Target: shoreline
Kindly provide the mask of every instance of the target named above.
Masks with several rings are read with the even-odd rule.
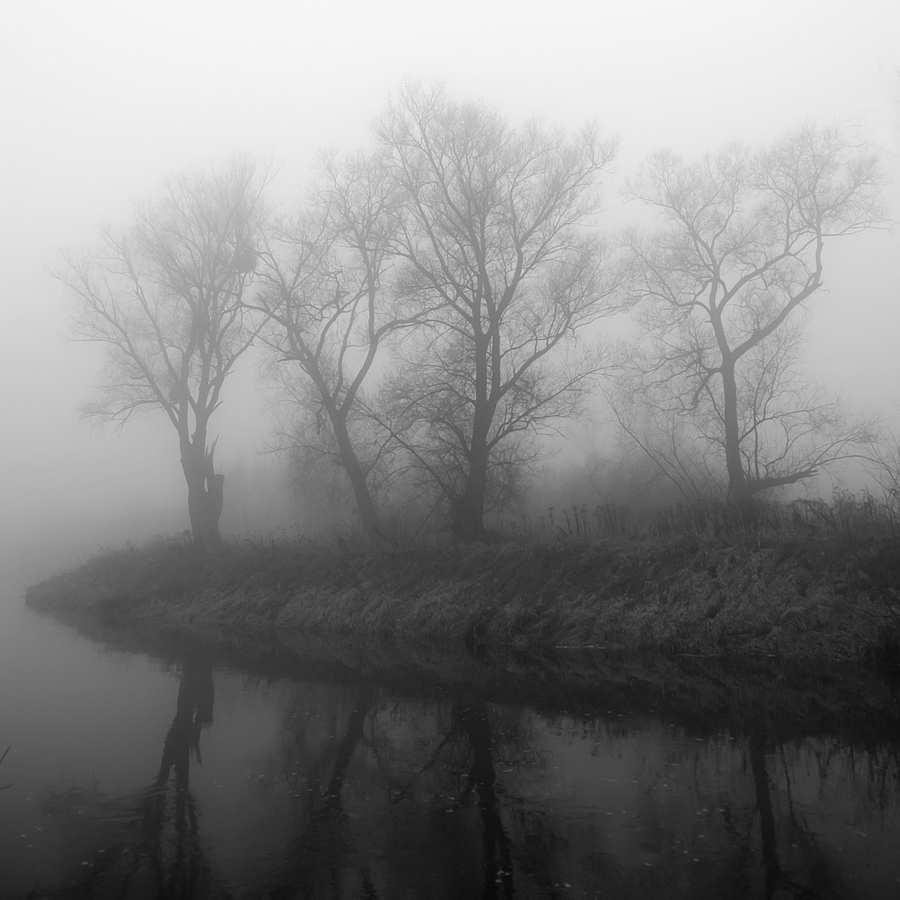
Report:
[[[852,662],[893,667],[900,663],[900,592],[897,587],[897,549],[891,542],[856,543],[833,536],[724,541],[684,535],[665,539],[616,539],[581,544],[522,542],[367,553],[303,543],[240,541],[221,555],[207,555],[174,538],[105,553],[28,588],[25,602],[32,608],[62,615],[89,616],[109,625],[133,623],[196,633],[298,634],[398,644],[433,644],[460,652],[541,652],[570,648],[742,658],[763,657]]]

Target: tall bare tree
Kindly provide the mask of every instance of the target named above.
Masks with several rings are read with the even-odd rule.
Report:
[[[298,215],[282,222],[270,244],[265,272],[266,288],[257,297],[257,306],[269,322],[261,335],[281,363],[295,363],[303,373],[300,385],[291,371],[282,368],[282,378],[298,408],[315,423],[315,431],[327,430],[319,439],[321,449],[335,447],[334,459],[347,475],[364,529],[377,542],[384,538],[368,480],[381,450],[360,436],[366,428],[361,402],[378,353],[387,337],[415,320],[405,316],[385,292],[391,263],[389,248],[396,224],[397,191],[379,158],[359,156],[342,161],[327,157],[317,189]]]
[[[838,131],[805,124],[757,154],[741,146],[730,146],[718,155],[689,164],[668,151],[653,156],[628,186],[628,196],[651,205],[666,225],[654,235],[632,230],[627,240],[630,257],[629,291],[637,309],[644,339],[632,375],[637,377],[628,401],[644,400],[659,421],[680,422],[703,459],[721,459],[731,500],[742,500],[770,488],[796,483],[815,474],[817,468],[847,455],[857,442],[871,440],[871,429],[845,419],[838,405],[802,379],[798,368],[804,311],[823,284],[825,244],[832,238],[856,234],[877,224],[885,216],[878,199],[880,182],[876,160],[848,142]]]
[[[579,350],[574,341],[585,327],[613,310],[604,247],[591,226],[599,209],[598,181],[614,156],[615,144],[589,127],[571,139],[534,121],[516,129],[483,105],[451,101],[442,89],[427,91],[409,84],[401,91],[377,126],[377,135],[402,198],[401,225],[390,247],[401,264],[395,288],[406,301],[428,311],[425,324],[404,342],[404,364],[393,381],[386,420],[393,433],[449,502],[454,537],[467,542],[485,537],[484,514],[493,481],[500,472],[507,479],[516,471],[514,445],[558,418],[569,415],[601,366],[596,354]]]
[[[161,408],[178,435],[182,467],[188,490],[188,508],[194,541],[206,549],[222,547],[218,525],[223,503],[224,476],[214,469],[215,439],[210,443],[210,419],[220,404],[224,381],[254,337],[246,322],[243,302],[256,265],[263,215],[261,195],[265,182],[253,161],[236,158],[227,169],[196,171],[167,181],[160,197],[138,209],[134,226],[124,231],[104,230],[99,249],[65,253],[56,274],[82,301],[73,325],[75,339],[101,343],[106,349],[106,370],[99,400],[85,407],[86,416],[123,425],[135,414],[155,408]]]

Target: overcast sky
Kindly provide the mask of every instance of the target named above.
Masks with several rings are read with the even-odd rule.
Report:
[[[894,216],[900,218],[900,4],[895,0],[756,0],[752,3],[633,1],[412,3],[405,0],[303,2],[33,0],[0,5],[0,336],[0,407],[3,417],[0,539],[10,545],[39,539],[45,525],[74,529],[116,507],[118,512],[183,495],[174,431],[153,415],[119,436],[80,423],[77,407],[91,396],[100,357],[86,346],[65,342],[68,297],[45,272],[60,247],[89,243],[99,224],[128,224],[132,202],[147,198],[167,175],[241,150],[272,159],[281,167],[273,191],[287,200],[304,184],[309,164],[321,147],[354,148],[366,142],[370,123],[405,76],[442,81],[454,97],[482,99],[516,122],[534,114],[572,129],[591,119],[622,140],[612,191],[646,154],[665,145],[694,156],[736,139],[759,145],[805,119],[846,127],[883,157]],[[817,302],[810,333],[809,368],[855,403],[867,403],[896,418],[900,405],[900,230],[857,238],[830,248],[824,277],[829,291]],[[254,427],[222,428],[225,459],[253,452],[257,440],[251,390],[234,397]]]

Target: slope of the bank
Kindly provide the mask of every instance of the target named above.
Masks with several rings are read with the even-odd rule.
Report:
[[[601,542],[586,546],[519,543],[360,555],[316,546],[242,544],[221,555],[206,555],[176,541],[110,552],[32,587],[27,594],[28,605],[44,610],[195,630],[295,631],[396,641],[429,641],[469,648],[501,646],[525,649],[578,646],[740,656],[756,654],[850,660],[897,659],[900,612],[895,547],[857,547],[822,541],[782,541],[777,546],[674,540]]]

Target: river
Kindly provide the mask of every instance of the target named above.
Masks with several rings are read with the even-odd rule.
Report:
[[[88,635],[23,607],[17,587],[0,600],[0,753],[10,747],[0,766],[0,897],[199,898],[663,898],[900,898],[900,750],[896,683],[852,669],[665,659],[600,659],[585,653],[544,659],[464,659],[358,654],[329,660],[324,649],[263,652],[205,646],[178,636],[144,638],[107,629]]]

